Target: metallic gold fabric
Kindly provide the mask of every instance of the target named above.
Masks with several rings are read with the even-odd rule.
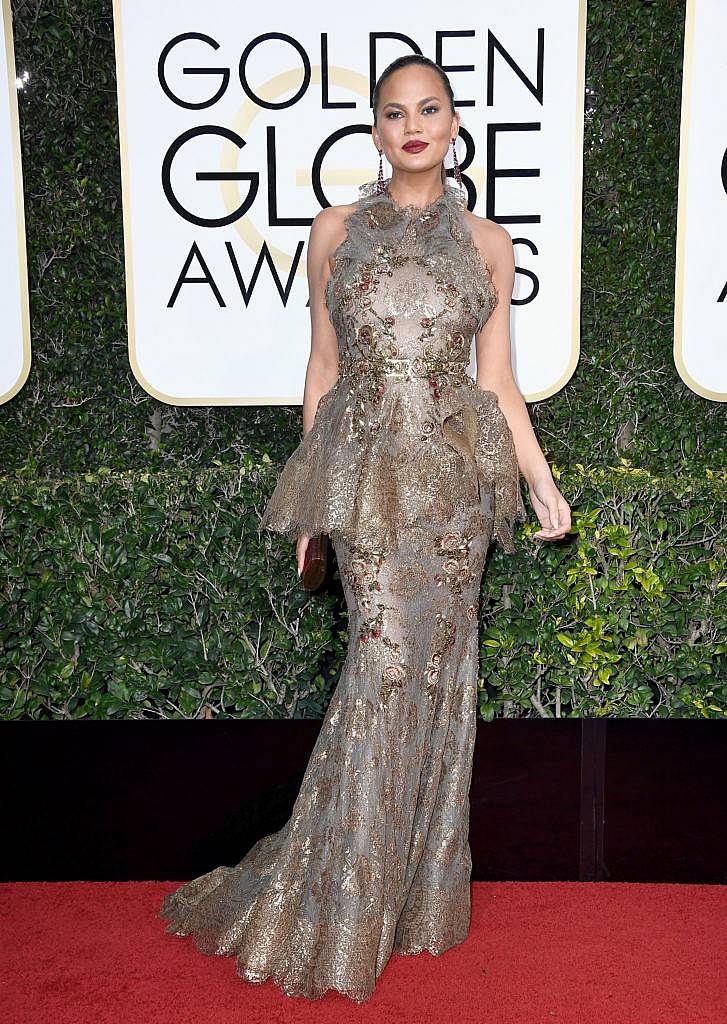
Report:
[[[339,379],[319,404],[313,426],[284,467],[261,524],[294,538],[299,530],[331,533],[349,614],[349,648],[289,821],[282,829],[259,840],[236,866],[219,866],[167,895],[160,911],[173,935],[191,935],[202,953],[235,956],[237,974],[254,983],[270,977],[286,993],[315,999],[334,988],[361,1003],[369,998],[391,954],[441,953],[466,938],[470,920],[469,792],[477,706],[479,592],[488,546],[494,535],[510,551],[512,518],[524,518],[511,432],[492,392],[480,390],[466,373],[472,334],[493,310],[497,297],[462,217],[460,195],[450,190],[423,209],[398,206],[388,195],[374,196],[373,183],[364,187],[338,255],[327,298],[340,343]]]
[[[493,538],[511,553],[513,519],[526,519],[512,434],[494,392],[479,388],[467,372],[474,333],[483,326],[497,303],[497,294],[461,211],[465,203],[459,190],[448,185],[440,197],[424,209],[398,206],[387,194],[376,196],[372,183],[362,186],[356,210],[347,218],[347,237],[337,250],[335,266],[327,287],[327,304],[339,341],[339,378],[321,398],[312,426],[284,466],[260,524],[294,539],[302,532],[338,534],[349,541],[389,550],[397,546],[399,530],[418,521],[447,520],[462,502],[471,502],[481,489],[493,492]]]

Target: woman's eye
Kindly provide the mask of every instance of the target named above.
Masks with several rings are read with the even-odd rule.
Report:
[[[424,108],[424,112],[428,110],[432,110],[436,112],[440,109],[435,106],[429,106]],[[395,116],[400,112],[396,111],[392,111],[386,115],[388,119],[390,119]]]

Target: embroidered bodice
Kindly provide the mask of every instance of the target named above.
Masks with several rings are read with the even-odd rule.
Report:
[[[345,222],[346,236],[334,253],[334,266],[326,287],[326,303],[339,343],[339,377],[320,401],[311,428],[283,468],[260,525],[290,536],[337,531],[360,545],[383,550],[396,542],[398,529],[422,516],[447,521],[460,503],[480,501],[490,517],[493,537],[512,552],[512,520],[525,518],[512,435],[494,392],[480,389],[467,372],[473,335],[483,327],[497,304],[497,293],[464,217],[465,199],[458,189],[447,183],[441,195],[424,207],[398,204],[388,192],[377,194],[375,181],[361,186],[356,206]]]

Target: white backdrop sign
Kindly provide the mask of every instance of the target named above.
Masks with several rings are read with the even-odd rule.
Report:
[[[727,401],[727,46],[727,3],[723,0],[688,0],[685,29],[675,293],[674,359],[678,372],[687,385],[700,396],[719,401]]]
[[[139,382],[160,400],[182,404],[300,403],[311,341],[304,249],[312,219],[322,206],[352,202],[359,183],[376,178],[378,159],[371,137],[371,91],[378,75],[398,55],[420,51],[448,70],[462,120],[457,153],[471,190],[474,212],[502,222],[516,242],[517,273],[513,314],[513,367],[527,400],[545,398],[566,384],[577,362],[579,347],[585,0],[498,2],[484,6],[477,0],[463,0],[453,25],[442,3],[426,0],[397,8],[395,21],[377,9],[324,1],[241,6],[230,1],[114,0],[123,190],[130,363]]]
[[[21,388],[29,375],[31,357],[24,210],[15,67],[10,0],[2,0],[1,14],[3,46],[0,67],[0,304],[3,323],[0,339],[0,403],[8,402]]]

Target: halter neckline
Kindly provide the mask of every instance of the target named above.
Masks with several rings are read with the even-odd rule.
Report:
[[[415,204],[400,203],[389,191],[389,186],[391,179],[387,179],[385,193],[395,209],[401,212],[423,213],[427,212],[437,205],[443,198],[447,187],[443,187],[442,191],[432,200],[422,206]]]
[[[426,217],[439,207],[451,203],[462,209],[467,206],[466,191],[452,185],[448,176],[444,184],[442,192],[427,204],[420,206],[413,204],[401,204],[389,192],[391,177],[384,179],[384,191],[378,192],[378,181],[368,182],[359,187],[360,198],[375,202],[384,201],[390,205],[391,209],[410,218]]]

